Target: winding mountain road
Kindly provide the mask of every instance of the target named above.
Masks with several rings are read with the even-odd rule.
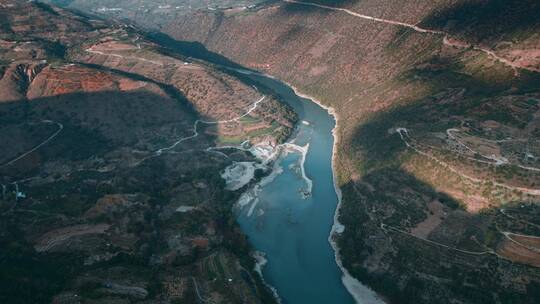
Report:
[[[253,112],[258,106],[262,102],[266,99],[266,96],[262,96],[259,100],[255,101],[251,106],[245,113],[240,116],[227,120],[209,121],[201,120],[199,119],[195,121],[193,126],[194,134],[180,139],[168,147],[160,149],[154,152],[158,155],[164,152],[175,148],[179,144],[185,141],[196,137],[199,135],[198,131],[198,127],[199,123],[211,125],[209,124],[215,124],[228,123],[235,122],[247,116]]]
[[[59,134],[63,129],[64,128],[63,124],[54,121],[48,120],[43,120],[40,122],[48,124],[55,124],[58,126],[58,130],[45,140],[31,149],[25,152],[19,156],[12,160],[4,164],[0,165],[0,169],[1,168],[11,165],[16,162],[42,147],[59,135]]]
[[[415,147],[405,139],[409,137],[409,131],[405,128],[396,128],[396,132],[400,135],[401,139],[405,144],[406,146],[419,154],[424,156],[430,159],[444,167],[450,171],[464,178],[476,183],[483,183],[490,182],[494,185],[512,191],[518,191],[527,194],[535,196],[540,196],[540,189],[533,189],[529,188],[512,186],[494,181],[485,180],[476,178],[463,173],[454,168],[447,163],[435,157],[430,154],[420,150]]]
[[[496,54],[494,51],[487,48],[459,41],[459,40],[452,41],[447,37],[451,37],[449,33],[442,31],[423,28],[414,24],[375,17],[359,13],[348,9],[320,4],[293,0],[283,0],[284,2],[314,7],[346,13],[352,16],[376,22],[399,26],[406,27],[420,33],[440,35],[444,35],[443,44],[446,45],[459,48],[467,48],[471,47],[475,50],[485,54],[491,58],[508,66],[513,69],[516,75],[519,74],[518,69],[522,69],[538,73],[540,70],[530,67],[522,66]]]

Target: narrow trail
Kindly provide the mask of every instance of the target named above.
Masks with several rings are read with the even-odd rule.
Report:
[[[90,48],[89,48],[85,50],[87,51],[86,52],[93,54],[105,56],[110,56],[125,59],[132,59],[149,63],[160,66],[165,66],[162,62],[151,60],[139,57],[131,56],[124,56],[119,54],[111,53],[106,53],[101,51],[97,51]]]
[[[266,99],[266,96],[262,96],[259,100],[255,101],[251,106],[245,113],[240,116],[228,120],[210,121],[201,120],[199,119],[194,122],[193,127],[193,134],[189,136],[181,138],[170,146],[165,148],[162,148],[154,152],[159,155],[165,151],[171,150],[181,143],[187,140],[195,138],[199,135],[198,130],[198,126],[200,123],[209,125],[227,123],[236,122],[252,113],[258,106],[262,102]]]
[[[490,162],[482,161],[472,158],[471,159],[479,162],[486,163],[498,166],[508,164],[512,164],[507,158],[500,156],[500,157],[493,155],[485,155],[473,149],[467,145],[461,142],[453,133],[456,132],[461,132],[459,129],[451,128],[446,131],[448,137],[454,141],[458,144],[474,154],[477,154],[486,159],[493,161],[494,162]],[[540,172],[540,168],[529,166],[525,166],[520,164],[514,165],[522,169],[531,171]]]
[[[540,237],[536,236],[526,235],[509,232],[503,231],[498,231],[502,234],[510,241],[526,249],[536,253],[540,253],[540,248],[531,247],[531,246],[522,243],[518,241],[511,237],[514,236],[523,237],[533,239],[540,239]]]
[[[448,38],[450,34],[444,34],[446,35],[443,40],[443,44],[449,46],[457,48],[464,49],[471,48],[477,51],[482,52],[494,60],[502,63],[508,66],[513,69],[515,76],[519,76],[519,69],[527,70],[533,72],[540,72],[540,70],[534,68],[524,67],[496,54],[494,51],[487,48],[459,41],[452,41]]]
[[[419,240],[434,246],[438,246],[449,250],[465,254],[477,256],[492,255],[500,259],[512,262],[514,261],[497,253],[495,250],[491,249],[480,243],[475,239],[474,240],[477,244],[485,249],[484,251],[474,251],[466,250],[451,246],[435,241],[433,241],[423,237],[420,237],[408,231],[399,228],[394,226],[383,223],[380,219],[374,217],[372,212],[368,211],[367,206],[364,204],[365,213],[366,212],[371,221],[375,221],[379,222],[379,226],[384,233],[386,234],[390,232],[398,233],[406,235],[409,237]],[[540,249],[531,247],[527,245],[521,243],[511,237],[512,235],[526,237],[536,239],[540,239],[540,237],[520,234],[509,232],[502,231],[497,228],[498,232],[504,236],[508,240],[516,244],[534,252],[540,253]],[[359,191],[354,184],[353,188],[360,196]]]
[[[382,231],[386,234],[390,232],[398,233],[406,235],[410,237],[429,244],[433,246],[438,246],[449,250],[471,255],[480,256],[487,255],[489,254],[505,260],[509,260],[506,258],[501,256],[494,251],[490,248],[483,247],[487,250],[483,251],[470,251],[454,247],[438,242],[430,240],[426,238],[420,237],[410,232],[406,231],[394,226],[383,223],[380,219],[373,215],[373,212],[369,211],[365,203],[363,203],[364,209],[371,221],[379,222],[379,226]],[[361,196],[360,192],[354,184],[353,188],[357,194]]]
[[[359,18],[376,22],[399,26],[406,27],[420,33],[440,35],[444,35],[443,44],[449,46],[460,48],[469,48],[471,47],[475,50],[485,54],[494,60],[506,65],[513,69],[516,76],[519,76],[519,68],[533,72],[540,73],[539,69],[522,66],[511,61],[496,54],[494,51],[487,48],[463,42],[454,42],[449,40],[450,34],[446,32],[437,30],[428,29],[420,27],[415,24],[380,18],[362,14],[348,9],[313,3],[293,0],[283,0],[284,2],[301,5],[342,12]]]
[[[284,2],[309,6],[336,11],[340,11],[356,17],[377,22],[401,26],[410,28],[418,32],[423,33],[437,34],[442,35],[446,35],[446,33],[441,31],[434,30],[421,28],[416,25],[408,23],[392,20],[374,17],[355,12],[348,9],[319,4],[314,3],[291,0],[284,0]]]
[[[532,247],[526,244],[524,244],[517,240],[512,237],[513,236],[520,237],[537,240],[540,240],[540,236],[528,235],[501,230],[497,224],[496,226],[496,230],[501,234],[508,240],[513,243],[526,249],[536,253],[540,253],[540,248],[538,247]],[[537,227],[539,227],[539,225],[511,216],[506,213],[504,208],[499,210],[503,215],[511,219],[530,225]]]
[[[435,246],[443,247],[449,250],[471,255],[479,256],[491,254],[501,259],[513,262],[513,261],[497,253],[496,251],[481,244],[476,241],[481,247],[486,249],[483,251],[473,251],[461,249],[438,242],[430,240],[429,239],[417,236],[412,233],[390,225],[385,224],[380,220],[380,228],[385,232],[394,231],[392,232],[400,233]],[[540,250],[536,248],[532,248],[515,240],[511,236],[513,235],[537,239],[540,239],[540,237],[533,236],[527,235],[523,235],[514,233],[501,231],[497,228],[498,232],[502,234],[506,238],[511,241],[529,250],[536,252],[540,252]],[[367,214],[372,218],[371,212]]]
[[[124,48],[126,49],[101,49],[100,51],[94,50],[91,47],[85,50],[87,52],[96,55],[106,56],[110,56],[123,59],[130,59],[150,63],[162,67],[166,65],[166,64],[160,61],[152,60],[140,57],[132,56],[125,56],[120,54],[112,53],[114,51],[141,50],[139,43],[137,46],[130,49]],[[193,65],[187,62],[184,62],[183,65],[176,64],[176,68],[180,69],[193,70],[202,70],[200,66]],[[103,51],[111,51],[111,53]]]
[[[436,242],[423,238],[417,236],[411,233],[389,225],[387,225],[381,222],[381,228],[385,231],[392,230],[426,242],[463,253],[475,255],[492,254],[502,259],[511,261],[508,258],[501,256],[493,250],[489,248],[483,252],[476,252],[464,250],[457,248],[448,246],[444,244]],[[397,131],[407,147],[411,148],[416,152],[431,159],[460,176],[476,182],[482,183],[486,181],[471,177],[460,172],[459,172],[446,163],[436,158],[429,154],[419,150],[414,147],[408,142],[404,138],[409,137],[408,130],[404,128],[398,128]],[[527,237],[536,239],[540,237],[525,235],[502,231],[497,228],[497,229],[506,239],[534,252],[540,252],[540,250],[521,243],[511,237],[513,235]],[[517,190],[533,195],[540,195],[540,190],[509,186],[504,184],[493,182],[493,184],[512,190]],[[516,219],[516,218],[509,215],[504,212],[504,209],[499,210],[509,218]],[[537,226],[537,225],[530,223],[531,224]]]
[[[54,121],[48,120],[43,120],[40,122],[48,124],[55,124],[58,126],[58,130],[45,140],[31,149],[22,154],[14,159],[4,164],[0,165],[0,169],[1,168],[11,165],[21,159],[22,159],[33,152],[37,150],[48,143],[56,137],[62,131],[64,127],[63,124]]]
[[[535,196],[540,196],[540,189],[533,189],[529,188],[512,186],[505,184],[493,181],[486,180],[473,177],[463,173],[454,168],[447,163],[435,157],[430,154],[420,150],[415,147],[406,140],[406,138],[410,138],[407,128],[397,128],[396,130],[407,147],[413,150],[419,154],[424,156],[430,159],[452,172],[459,176],[469,180],[475,183],[486,183],[490,182],[494,185],[498,187],[504,188],[511,191],[518,191],[527,194]]]
[[[533,167],[529,166],[517,165],[519,168],[531,171],[540,172],[540,168]]]
[[[533,226],[539,228],[540,230],[540,225],[533,223],[530,222],[516,217],[508,214],[506,211],[507,210],[503,208],[498,210],[505,216],[509,218],[526,224],[527,225]]]
[[[461,142],[454,134],[454,132],[460,132],[460,129],[451,128],[446,130],[446,133],[448,137],[449,138],[467,150],[474,154],[477,154],[486,159],[493,161],[491,164],[493,164],[497,166],[500,165],[507,164],[509,163],[508,159],[507,159],[503,157],[498,157],[494,155],[485,155],[473,149],[467,145]]]

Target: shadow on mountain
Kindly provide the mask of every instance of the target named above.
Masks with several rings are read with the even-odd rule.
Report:
[[[174,54],[179,54],[186,57],[190,57],[208,62],[233,68],[243,68],[242,66],[219,54],[210,51],[202,44],[198,42],[181,41],[173,39],[172,37],[160,32],[155,32],[147,35],[147,38],[169,49]]]
[[[486,214],[471,215],[456,208],[457,202],[443,193],[439,192],[402,170],[382,169],[364,176],[361,183],[350,182],[342,186],[344,203],[340,213],[340,221],[346,228],[339,241],[344,264],[353,275],[372,288],[388,297],[391,303],[443,303],[450,298],[457,298],[470,303],[493,303],[492,294],[486,294],[484,287],[493,290],[502,290],[494,284],[493,276],[504,276],[504,272],[496,274],[486,272],[470,266],[487,264],[509,270],[515,267],[521,270],[528,268],[523,265],[514,265],[508,261],[498,260],[492,256],[479,256],[464,254],[391,230],[381,230],[380,222],[404,230],[409,230],[430,217],[437,217],[427,207],[430,202],[437,200],[443,204],[446,212],[451,213],[448,222],[433,230],[427,237],[432,241],[475,252],[484,251],[470,237],[476,238],[480,242],[488,242],[482,230],[491,224],[492,219]],[[480,287],[464,286],[463,282],[474,278]],[[437,281],[420,279],[419,274],[429,277],[438,277]],[[421,295],[429,294],[429,302],[423,301]],[[386,271],[382,272],[372,269],[383,266]],[[381,264],[373,265],[376,258],[381,258]],[[366,268],[364,263],[373,266]]]
[[[453,34],[463,35],[472,42],[478,42],[486,40],[497,40],[503,38],[509,40],[519,38],[522,31],[538,31],[540,24],[540,2],[536,0],[509,0],[505,1],[497,0],[493,0],[479,1],[473,1],[459,2],[455,5],[442,11],[436,12],[422,20],[422,26],[430,28],[443,29]]]
[[[0,168],[0,184],[7,186],[5,193],[0,193],[0,294],[1,303],[49,303],[51,297],[66,288],[66,283],[85,272],[95,268],[120,267],[155,270],[148,262],[151,250],[157,252],[162,248],[150,241],[164,231],[158,231],[156,216],[160,212],[159,205],[192,197],[199,204],[211,202],[221,224],[216,225],[216,230],[224,229],[231,235],[234,224],[231,205],[237,194],[225,190],[224,182],[219,173],[231,161],[215,154],[199,152],[215,143],[216,138],[199,130],[200,136],[177,146],[172,154],[164,153],[159,157],[150,158],[134,167],[130,159],[141,160],[157,149],[169,146],[180,138],[193,135],[193,122],[199,117],[180,100],[154,93],[136,91],[132,92],[105,91],[94,93],[80,93],[0,103],[0,121],[1,165],[41,143],[58,129],[57,125],[41,123],[45,120],[61,123],[64,127],[57,137],[11,165]],[[119,250],[120,254],[111,261],[91,266],[83,265],[84,255],[76,250],[47,253],[39,253],[34,250],[35,237],[58,227],[74,225],[85,218],[85,213],[104,195],[129,193],[151,197],[152,205],[159,210],[140,209],[147,206],[134,206],[133,214],[144,212],[144,216],[134,216],[133,233],[140,233],[149,247],[136,253]],[[27,196],[13,212],[15,180]],[[39,177],[39,183],[19,181],[31,177]],[[191,225],[200,227],[196,220],[205,216],[197,215]],[[232,243],[239,237],[235,235],[226,241]],[[234,252],[246,249],[232,245]],[[113,165],[111,171],[99,169]],[[203,183],[205,188],[192,187]],[[118,209],[111,216],[119,216]],[[176,225],[186,225],[185,220]],[[29,234],[34,238],[29,242]],[[90,288],[100,288],[99,284]]]
[[[0,221],[0,246],[2,249],[0,252],[0,267],[3,269],[0,272],[0,281],[2,285],[0,288],[0,300],[4,303],[49,303],[52,296],[62,290],[68,278],[73,277],[75,270],[72,265],[80,262],[78,258],[68,254],[56,253],[45,256],[39,255],[34,252],[31,244],[25,240],[21,232],[8,221]],[[16,241],[13,236],[18,237]]]
[[[51,121],[63,124],[64,129],[49,143],[11,165],[0,168],[3,177],[10,177],[7,183],[32,173],[44,162],[54,159],[61,160],[80,161],[93,157],[102,157],[110,151],[124,147],[130,149],[150,152],[171,145],[180,137],[193,135],[193,124],[199,116],[193,109],[185,103],[183,97],[179,100],[171,96],[139,91],[130,92],[104,91],[105,92],[67,94],[35,99],[29,101],[17,101],[0,104],[0,132],[3,139],[2,160],[10,160],[37,145],[59,128],[42,122]],[[216,140],[214,136],[205,134],[192,141],[187,141],[177,148],[177,150],[191,149],[203,145],[214,145]],[[46,134],[39,134],[39,129],[46,127],[50,129]],[[14,138],[13,134],[24,134],[25,138]]]

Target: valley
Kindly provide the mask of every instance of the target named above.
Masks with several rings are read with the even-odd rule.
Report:
[[[520,214],[516,219],[506,217],[498,210],[525,210],[534,215],[538,210],[538,174],[535,170],[536,112],[540,76],[537,72],[538,59],[531,50],[538,48],[536,32],[539,28],[537,16],[538,6],[530,1],[501,3],[490,1],[474,4],[464,1],[383,1],[268,1],[250,10],[236,13],[201,9],[186,17],[171,13],[171,21],[159,22],[159,30],[179,41],[199,43],[210,51],[244,66],[276,77],[335,110],[338,117],[336,164],[338,184],[343,193],[343,202],[339,212],[339,221],[346,227],[336,238],[345,268],[355,277],[394,303],[534,303],[539,298],[535,291],[539,283],[539,270],[534,265],[535,251],[508,240],[505,233],[509,232],[534,237],[540,232]],[[153,22],[134,20],[143,27]]]
[[[320,302],[397,303],[537,303],[540,299],[539,242],[540,165],[539,161],[540,73],[540,5],[535,1],[395,0],[171,1],[120,0],[46,1],[69,9],[11,0],[1,4],[0,51],[0,134],[4,141],[0,152],[2,249],[3,283],[15,278],[0,295],[13,300],[22,289],[41,290],[28,296],[28,303],[52,298],[54,303],[82,301],[202,303],[270,303],[279,298],[286,303]],[[331,118],[311,101],[321,104],[336,120],[335,129]],[[45,265],[32,273],[34,263]]]

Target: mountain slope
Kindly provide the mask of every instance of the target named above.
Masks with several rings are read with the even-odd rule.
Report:
[[[145,38],[145,33],[126,25],[90,19],[56,7],[34,2],[9,0],[0,2],[0,157],[0,269],[0,302],[5,303],[137,303],[164,302],[197,303],[202,300],[218,303],[250,303],[273,302],[273,298],[254,271],[250,247],[234,221],[232,206],[239,196],[239,191],[230,191],[221,175],[225,168],[241,161],[259,163],[252,155],[240,150],[220,147],[243,142],[245,147],[257,144],[272,147],[286,139],[295,123],[296,115],[268,92],[261,91],[203,61],[189,60]],[[251,182],[266,173],[260,168]]]
[[[420,1],[271,1],[261,6],[239,12],[224,10],[201,10],[187,16],[177,15],[162,22],[148,16],[133,19],[144,25],[157,24],[163,32],[178,40],[200,42],[209,50],[243,65],[278,77],[335,109],[339,117],[339,138],[337,168],[344,197],[340,220],[347,228],[337,238],[346,267],[356,276],[395,303],[537,303],[540,274],[537,238],[540,234],[535,218],[539,211],[538,119],[540,94],[537,51],[539,47],[537,5],[535,1]]]

